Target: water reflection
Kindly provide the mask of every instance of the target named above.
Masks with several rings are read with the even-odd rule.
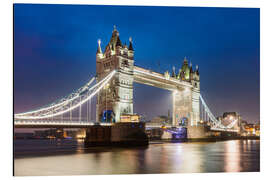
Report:
[[[260,141],[253,140],[247,141],[234,140],[232,141],[202,143],[169,143],[151,144],[147,147],[143,148],[106,148],[104,147],[84,149],[81,142],[75,142],[77,148],[69,149],[75,145],[71,143],[40,143],[36,142],[39,146],[34,145],[29,142],[27,146],[23,143],[23,147],[15,142],[15,152],[16,158],[14,162],[15,168],[15,175],[78,175],[101,174],[119,174],[164,173],[183,173],[206,172],[229,172],[252,171],[259,171],[259,159]],[[33,156],[28,156],[27,153],[33,154],[34,150],[37,153]],[[52,153],[43,154],[49,149]],[[32,147],[30,152],[27,148]]]
[[[240,160],[240,153],[241,153],[239,149],[240,149],[240,141],[237,141],[233,140],[231,141],[227,141],[227,143],[225,145],[225,165],[224,170],[227,172],[239,172],[241,171]]]

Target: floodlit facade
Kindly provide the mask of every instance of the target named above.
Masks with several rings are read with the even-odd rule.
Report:
[[[100,39],[98,42],[98,47],[96,55],[96,63],[97,81],[101,81],[105,77],[112,71],[116,69],[116,73],[110,82],[98,93],[96,113],[96,121],[99,122],[105,119],[110,119],[109,122],[121,122],[121,120],[129,118],[121,118],[121,116],[133,115],[133,83],[135,82],[152,86],[172,91],[173,99],[172,125],[176,126],[184,119],[188,119],[188,126],[196,126],[200,121],[200,78],[198,66],[193,70],[191,62],[189,65],[187,58],[185,58],[180,69],[176,72],[174,67],[172,73],[168,71],[163,74],[150,71],[140,67],[134,66],[134,51],[131,37],[129,40],[129,45],[123,44],[120,39],[119,33],[115,27],[114,28],[110,41],[106,46],[104,52],[102,51]]]
[[[133,84],[134,52],[131,37],[129,40],[129,46],[122,44],[119,36],[119,32],[114,28],[110,41],[107,45],[103,54],[101,47],[100,40],[98,44],[98,49],[96,55],[96,61],[97,81],[101,80],[105,77],[112,71],[116,69],[117,71],[115,75],[111,81],[99,92],[97,97],[96,120],[97,122],[101,121],[104,116],[108,116],[107,110],[111,110],[110,117],[110,122],[120,122],[121,120],[120,116],[123,114],[128,115],[133,115]]]

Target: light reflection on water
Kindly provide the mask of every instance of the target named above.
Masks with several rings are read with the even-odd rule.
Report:
[[[25,142],[15,141],[15,155],[14,168],[15,176],[34,175],[79,175],[102,174],[119,174],[164,173],[182,173],[205,172],[224,172],[259,171],[260,155],[259,156],[260,144],[260,140],[235,140],[218,142],[196,143],[169,143],[151,144],[147,147],[142,148],[109,148],[101,147],[84,149],[81,142],[59,142],[55,143],[44,140],[20,140]]]
[[[240,153],[241,153],[239,149],[240,148],[239,143],[239,141],[228,141],[226,145],[225,146],[225,152],[227,155],[225,157],[225,171],[230,172],[237,172],[241,171],[240,166]]]

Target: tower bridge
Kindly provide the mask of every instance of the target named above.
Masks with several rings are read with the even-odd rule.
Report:
[[[110,41],[106,46],[103,53],[101,46],[101,42],[99,39],[96,55],[96,77],[91,78],[87,83],[76,91],[63,98],[43,107],[28,112],[18,113],[14,115],[14,123],[15,127],[55,127],[59,126],[64,127],[89,127],[93,126],[97,123],[101,123],[102,126],[112,126],[115,124],[126,122],[123,117],[134,116],[133,101],[133,84],[134,82],[168,90],[172,92],[173,97],[172,101],[173,107],[173,119],[171,127],[178,127],[180,121],[187,120],[187,128],[189,132],[189,137],[197,137],[197,131],[201,128],[198,124],[202,121],[208,121],[213,131],[239,131],[238,124],[235,120],[225,126],[214,116],[205,102],[200,93],[200,77],[198,65],[193,71],[192,63],[188,64],[188,60],[184,57],[182,67],[176,72],[174,67],[172,73],[166,72],[162,74],[145,69],[134,65],[134,52],[132,40],[130,37],[128,46],[121,42],[118,30],[114,28]],[[97,98],[96,107],[96,120],[91,119],[91,109],[88,105],[95,96]],[[76,110],[79,117],[75,117],[71,113]]]

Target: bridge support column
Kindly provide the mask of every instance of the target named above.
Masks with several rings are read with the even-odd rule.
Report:
[[[175,106],[175,96],[177,92],[173,92],[173,104],[172,117],[172,126],[175,127],[177,123],[176,122]]]
[[[145,132],[145,123],[116,123],[111,126],[105,126],[97,125],[87,128],[86,132],[85,145],[86,147],[95,146],[109,146],[114,145],[141,146],[148,145],[148,138]]]
[[[129,145],[133,146],[142,145],[148,145],[148,138],[145,132],[145,123],[140,122],[138,123],[132,123],[128,122],[126,123],[116,123],[112,126],[111,133],[111,140],[112,144],[117,145]]]
[[[182,121],[186,121],[185,123],[189,124],[188,125],[192,124],[192,113],[191,90],[190,88],[186,88],[182,90],[177,90],[173,92],[173,113],[172,111],[173,116],[172,119],[173,117],[172,125],[174,126],[178,126]]]
[[[192,104],[191,123],[191,126],[197,126],[200,121],[200,90],[197,88],[192,88],[191,92],[192,94],[191,98]]]
[[[210,129],[208,127],[200,126],[188,126],[187,129],[187,138],[190,139],[199,139],[208,138],[210,135]]]

